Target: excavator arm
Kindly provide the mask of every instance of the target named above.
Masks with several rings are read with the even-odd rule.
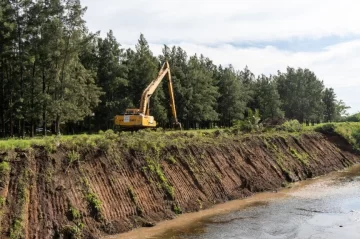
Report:
[[[174,95],[170,69],[169,63],[166,61],[162,66],[159,72],[157,77],[153,80],[143,92],[141,98],[139,112],[145,115],[149,115],[149,104],[150,98],[157,88],[161,82],[164,77],[167,76],[168,80],[168,87],[170,99],[170,103],[173,117],[174,118],[174,122],[177,126],[181,128],[181,126],[179,122],[178,122],[175,105]]]

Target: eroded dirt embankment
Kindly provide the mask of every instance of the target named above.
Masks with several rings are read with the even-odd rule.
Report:
[[[124,232],[140,226],[151,226],[158,221],[175,217],[179,213],[201,210],[217,203],[248,196],[255,192],[278,189],[287,183],[320,175],[352,165],[360,160],[345,140],[337,136],[330,137],[313,133],[296,137],[271,137],[253,136],[214,145],[204,144],[165,147],[160,150],[137,151],[129,148],[113,147],[106,152],[90,150],[83,150],[79,156],[60,147],[56,153],[49,153],[43,148],[37,148],[24,152],[3,152],[0,157],[2,164],[7,163],[10,167],[0,170],[1,238],[97,238],[103,235]]]

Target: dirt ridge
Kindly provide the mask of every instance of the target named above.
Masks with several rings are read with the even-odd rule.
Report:
[[[161,220],[173,218],[179,213],[197,211],[228,200],[246,197],[253,193],[278,189],[288,183],[320,175],[347,167],[359,162],[359,157],[344,140],[336,136],[327,136],[316,132],[299,136],[274,136],[270,137],[258,136],[251,136],[229,141],[225,144],[211,145],[188,145],[184,147],[165,147],[159,152],[149,150],[148,154],[131,149],[113,147],[107,152],[88,150],[80,153],[80,159],[69,162],[68,152],[61,147],[54,153],[49,153],[42,147],[36,147],[27,151],[12,151],[0,153],[0,162],[9,164],[9,170],[2,170],[0,182],[0,202],[1,238],[45,239],[50,238],[98,238],[104,235],[124,232],[140,226],[151,226]]]

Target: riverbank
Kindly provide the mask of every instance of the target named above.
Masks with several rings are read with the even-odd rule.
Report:
[[[215,131],[210,134],[185,132],[162,133],[158,132],[142,132],[132,135],[117,135],[107,131],[102,137],[92,138],[83,136],[56,144],[33,146],[28,149],[14,149],[2,151],[0,159],[1,238],[8,238],[61,238],[95,238],[128,231],[138,227],[150,227],[161,221],[174,218],[181,213],[199,211],[230,200],[244,198],[258,192],[271,191],[284,187],[289,183],[303,180],[347,167],[359,162],[359,156],[347,139],[336,133],[326,131],[319,133],[313,131],[297,133],[281,133],[249,135],[236,135],[232,132]]]
[[[359,198],[360,164],[344,170],[333,172],[324,176],[290,184],[285,188],[278,191],[258,193],[248,198],[226,202],[205,210],[181,215],[175,219],[161,222],[152,228],[141,228],[122,234],[108,236],[103,239],[156,239],[219,238],[219,236],[230,238],[239,238],[239,233],[242,233],[241,238],[269,238],[273,237],[282,238],[287,238],[291,235],[295,238],[305,238],[300,235],[316,234],[316,230],[320,230],[322,238],[336,238],[337,233],[344,238],[355,238],[360,235],[360,231],[356,230],[360,217],[360,202]],[[321,220],[320,226],[317,222],[319,216]],[[327,231],[331,231],[332,235],[326,235]],[[282,230],[277,230],[281,226]]]

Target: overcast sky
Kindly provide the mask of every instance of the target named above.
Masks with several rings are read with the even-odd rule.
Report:
[[[277,70],[285,71],[287,66],[309,68],[323,81],[327,87],[333,87],[339,98],[344,100],[352,108],[348,111],[352,113],[360,111],[360,0],[354,0],[280,0],[180,0],[82,0],[82,5],[88,7],[85,19],[91,32],[100,31],[103,37],[111,28],[119,42],[125,47],[134,47],[141,32],[145,35],[154,54],[159,55],[164,44],[181,46],[190,55],[196,53],[205,55],[218,64],[226,65],[231,64],[237,69],[243,69],[246,65],[256,74],[276,74]]]

